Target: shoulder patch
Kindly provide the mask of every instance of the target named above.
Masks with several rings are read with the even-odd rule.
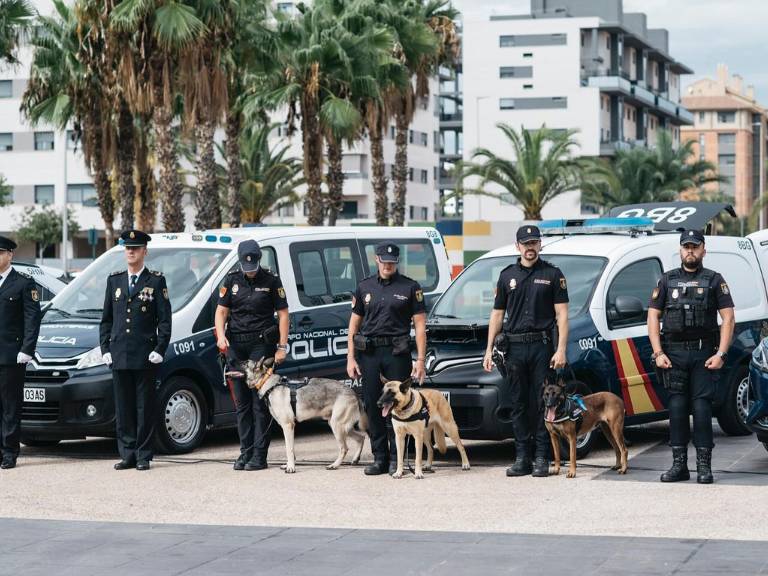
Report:
[[[150,273],[156,276],[163,276],[163,273],[160,271],[155,270],[151,270]]]
[[[122,274],[128,272],[125,270],[118,270],[116,271],[112,271],[114,272],[110,273],[110,276],[114,276]]]

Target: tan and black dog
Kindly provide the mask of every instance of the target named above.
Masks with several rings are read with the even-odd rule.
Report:
[[[412,380],[398,381],[389,381],[382,376],[383,390],[377,404],[382,410],[382,416],[385,417],[392,411],[392,422],[396,437],[397,455],[397,469],[392,477],[401,479],[403,472],[406,435],[414,436],[416,449],[414,474],[417,479],[423,479],[423,470],[431,470],[433,461],[432,437],[441,455],[446,452],[445,434],[447,434],[455,444],[461,456],[463,470],[469,470],[470,466],[465,449],[461,441],[449,402],[438,390],[422,389],[415,391],[411,388]],[[422,466],[422,444],[427,447],[427,464]]]
[[[543,396],[545,425],[550,434],[554,455],[554,474],[558,476],[560,469],[560,437],[566,438],[569,443],[569,463],[568,478],[575,478],[576,471],[577,436],[585,434],[599,426],[616,453],[616,464],[612,469],[617,470],[619,474],[625,474],[627,470],[627,458],[628,454],[623,435],[625,412],[624,404],[621,398],[611,392],[599,392],[582,397],[586,410],[582,412],[580,424],[570,419],[566,404],[565,383],[561,378],[555,383],[545,380],[542,392]]]

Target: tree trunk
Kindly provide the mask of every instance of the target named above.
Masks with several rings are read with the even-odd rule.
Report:
[[[122,229],[126,230],[134,228],[135,197],[134,168],[135,154],[133,117],[129,110],[126,101],[121,99],[121,104],[118,122],[117,147],[118,197],[121,206],[120,223]]]
[[[185,228],[185,220],[182,206],[183,190],[179,175],[179,168],[178,155],[172,127],[173,112],[162,104],[157,104],[153,112],[153,121],[155,133],[155,151],[159,173],[158,186],[162,209],[162,225],[165,232],[183,232]]]
[[[150,162],[146,139],[148,135],[146,131],[149,126],[149,118],[141,116],[141,130],[135,139],[135,156],[138,187],[138,214],[136,218],[137,228],[145,232],[149,233],[154,231],[157,210],[155,200],[155,180]]]
[[[328,166],[326,179],[328,190],[328,226],[335,226],[338,215],[343,209],[343,196],[344,176],[342,168],[342,146],[333,137],[327,137],[327,148]]]
[[[200,118],[195,130],[198,149],[197,172],[197,192],[195,198],[195,206],[197,211],[194,222],[195,228],[201,230],[221,227],[221,216],[218,185],[216,174],[216,166],[214,152],[214,143],[215,123],[209,118]]]
[[[393,225],[398,226],[403,226],[405,222],[405,211],[407,196],[408,166],[408,137],[409,123],[405,113],[401,112],[396,115],[396,136],[395,143],[396,147],[393,171],[394,188],[392,213]]]
[[[322,148],[323,138],[320,131],[315,101],[306,98],[302,100],[301,115],[304,161],[304,175],[307,185],[306,200],[308,207],[308,217],[307,221],[310,226],[319,226],[323,225],[324,215],[322,192],[322,174],[323,152]]]
[[[239,227],[241,223],[242,204],[241,189],[243,180],[240,153],[240,143],[241,117],[240,113],[230,110],[227,116],[226,125],[226,139],[224,144],[227,157],[228,175],[227,201],[228,207],[227,219],[232,227]]]
[[[86,129],[86,137],[89,141],[90,157],[90,169],[97,197],[100,214],[105,225],[105,238],[106,248],[110,249],[114,244],[114,230],[113,226],[114,214],[114,202],[104,156],[103,135],[103,128],[100,110],[98,104],[94,104],[90,117],[90,127]]]
[[[377,119],[373,126],[369,127],[372,179],[372,183],[374,194],[375,216],[377,225],[384,226],[388,225],[388,206],[387,187],[388,181],[385,175],[385,168],[383,154],[383,137],[381,128]]]

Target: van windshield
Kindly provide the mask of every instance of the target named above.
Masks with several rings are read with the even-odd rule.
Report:
[[[196,248],[150,248],[144,263],[147,269],[161,271],[165,277],[172,309],[174,312],[185,306],[223,261],[230,250]],[[107,277],[113,272],[127,269],[123,250],[116,250],[104,254],[90,265],[55,297],[45,316],[45,321],[59,321],[63,318],[76,317],[101,318]]]
[[[480,321],[488,321],[493,304],[494,293],[500,272],[506,267],[517,262],[517,256],[485,258],[475,261],[451,284],[433,308],[430,317]],[[607,260],[601,257],[547,254],[543,259],[561,269],[567,281],[569,297],[569,318],[578,315],[585,307],[597,281],[600,277]]]

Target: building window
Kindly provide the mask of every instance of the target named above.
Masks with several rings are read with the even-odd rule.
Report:
[[[699,121],[704,123],[706,116],[705,112],[699,112]]]
[[[501,35],[499,41],[499,46],[503,48],[508,47],[535,46],[546,46],[565,45],[567,42],[567,36],[562,32],[557,34],[537,34],[515,35]]]
[[[34,146],[35,150],[54,150],[54,132],[34,132]]]
[[[358,217],[358,201],[343,201],[343,208],[340,214],[341,217],[345,219],[352,219]]]
[[[425,221],[428,219],[428,208],[426,207],[421,207],[421,218],[424,222]]]
[[[499,70],[499,77],[503,79],[508,78],[532,78],[532,66],[502,66]]]
[[[533,97],[529,98],[500,98],[499,105],[500,110],[529,109],[556,109],[567,108],[567,97],[562,97],[540,98]]]
[[[735,144],[735,139],[736,133],[718,133],[718,146],[721,147],[725,146],[729,146],[733,147]]]
[[[704,160],[706,151],[705,148],[705,135],[703,134],[699,134],[699,158],[700,160]]]
[[[35,204],[54,204],[54,185],[36,185],[34,188],[34,200]]]
[[[523,89],[533,89],[533,85],[531,84],[524,84],[523,87]]]
[[[414,168],[409,168],[408,173],[408,180],[411,182],[415,181],[414,180]]]
[[[67,203],[79,203],[85,206],[97,206],[98,202],[97,195],[94,186],[91,184],[70,184],[67,188]]]
[[[420,170],[420,182],[424,184],[428,184],[428,172],[429,171],[421,169],[423,170]]]
[[[294,6],[293,2],[277,2],[277,11],[284,14],[293,14],[294,10]]]
[[[0,151],[9,151],[13,150],[13,133],[0,133]]]
[[[722,111],[718,113],[718,123],[731,123],[735,122],[736,115],[735,111]]]
[[[720,166],[735,166],[735,154],[719,154],[718,159]]]
[[[523,58],[531,58],[533,57],[533,53],[531,52],[525,52],[527,53],[523,53]]]
[[[611,49],[611,39],[610,34],[606,36],[606,49],[609,50]]]
[[[278,208],[277,215],[280,217],[294,217],[294,205],[289,205]]]
[[[396,127],[394,126],[390,126],[389,129],[389,135],[390,139],[394,140],[396,136]]]
[[[12,98],[12,80],[0,80],[0,98],[6,99],[8,98]]]
[[[72,130],[67,130],[67,149],[72,150],[82,150],[82,134],[80,134],[78,139],[78,134]]]

